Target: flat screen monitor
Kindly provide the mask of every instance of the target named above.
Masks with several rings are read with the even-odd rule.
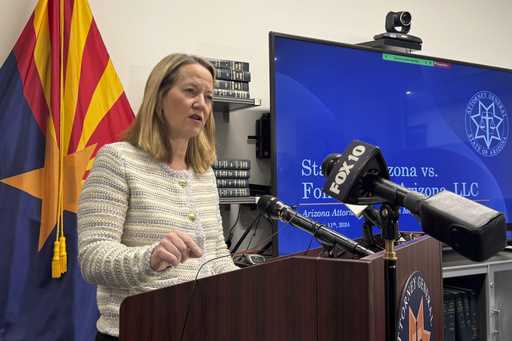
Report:
[[[273,178],[273,192],[282,201],[296,208],[299,213],[352,238],[361,237],[363,222],[342,204],[327,196],[322,191],[325,181],[320,169],[323,160],[329,153],[341,153],[355,138],[379,147],[387,163],[392,181],[412,190],[431,196],[442,190],[451,191],[504,213],[509,224],[512,217],[512,142],[510,138],[510,111],[512,107],[512,70],[427,56],[403,54],[365,47],[275,33],[270,33],[270,76],[274,173]],[[311,236],[287,224],[277,223],[277,253],[282,255],[301,251],[318,245]],[[422,231],[418,221],[409,211],[402,209],[399,222],[401,231]]]

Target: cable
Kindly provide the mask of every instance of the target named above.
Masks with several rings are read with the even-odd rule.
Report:
[[[254,249],[255,251],[254,253],[258,254],[266,249],[267,244],[279,233],[276,231],[268,237],[260,244],[262,246],[257,247]],[[245,250],[238,253],[236,254],[242,254],[248,251],[251,251],[248,249]]]
[[[231,257],[230,253],[227,255],[221,256],[213,258],[203,263],[199,268],[196,274],[190,296],[188,301],[185,319],[181,332],[180,339],[178,340],[182,341],[183,339],[191,308],[192,301],[194,296],[198,278],[200,272],[205,265],[211,262],[222,258]]]
[[[260,214],[258,218],[255,222],[255,227],[248,244],[246,248],[246,250],[250,249],[250,246],[253,240],[254,236],[255,236],[260,225],[260,223],[262,215]]]
[[[227,240],[226,243],[228,247],[228,249],[231,245],[231,240],[233,236],[233,231],[236,226],[237,226],[240,216],[241,208],[239,204],[238,209],[238,211],[237,216],[234,223],[233,224],[228,230]]]
[[[243,241],[246,237],[252,228],[252,227],[256,220],[258,220],[262,213],[259,213],[252,221],[244,233],[239,239],[234,247],[231,251],[232,253],[236,253],[236,252],[241,245]]]

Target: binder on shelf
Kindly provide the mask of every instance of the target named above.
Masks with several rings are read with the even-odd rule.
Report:
[[[455,304],[455,300],[451,291],[445,289],[443,293],[443,299],[444,303],[443,306],[444,328],[444,341],[456,341],[455,332],[455,317],[456,313]]]
[[[238,71],[227,69],[216,69],[216,78],[219,79],[224,80],[237,81],[250,82],[251,80],[251,75],[249,71]]]
[[[249,184],[250,164],[250,160],[242,159],[227,159],[223,160],[218,160],[214,163],[213,167],[217,182],[219,197],[245,197],[250,196]]]
[[[249,180],[247,179],[232,179],[230,178],[224,179],[220,178],[222,179],[217,179],[217,187],[220,188],[237,188],[235,187],[242,188],[248,188],[249,186]]]
[[[478,296],[476,291],[472,289],[456,286],[448,285],[444,289],[455,293],[455,300],[462,300],[463,308],[463,313],[465,322],[464,325],[464,331],[459,335],[463,340],[480,341],[479,315]],[[461,314],[461,311],[456,313]]]
[[[214,96],[246,100],[250,99],[249,84],[251,77],[249,69],[249,63],[240,61],[214,58],[207,58],[215,68],[216,76],[214,91]]]
[[[249,83],[245,82],[241,82],[224,80],[216,79],[215,82],[214,88],[217,89],[230,90],[247,91],[248,93],[249,89]]]
[[[218,188],[219,193],[219,197],[246,197],[250,196],[250,192],[248,187],[244,188]]]
[[[221,197],[219,198],[220,204],[256,204],[257,202],[257,198],[253,196],[249,196],[245,197]]]
[[[217,69],[228,69],[238,71],[249,71],[249,63],[247,62],[232,60],[213,58],[207,58],[208,61]]]
[[[212,167],[215,169],[223,169],[242,170],[249,170],[250,168],[250,160],[244,159],[224,159],[222,160],[218,160],[214,163]]]
[[[227,97],[239,99],[250,99],[250,95],[249,91],[239,90],[216,89],[215,90],[214,88],[214,93],[213,91],[214,96],[225,97]]]
[[[231,178],[244,179],[248,179],[250,174],[249,175],[249,170],[243,170],[223,169],[214,169],[215,176],[218,178]]]
[[[472,314],[470,310],[470,306],[469,297],[466,292],[457,288],[446,286],[444,289],[444,296],[446,300],[443,307],[448,310],[448,321],[445,322],[445,330],[453,325],[454,333],[454,340],[459,341],[473,341],[473,328],[471,318]],[[445,340],[449,340],[450,335],[451,335],[449,330],[447,336],[445,333]],[[452,320],[451,313],[452,305],[454,309],[453,319]]]

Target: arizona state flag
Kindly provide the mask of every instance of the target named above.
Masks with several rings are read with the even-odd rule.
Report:
[[[134,116],[97,28],[87,0],[40,0],[11,53],[0,70],[0,340],[30,340],[47,341],[94,340],[96,315],[95,288],[82,279],[77,261],[77,244],[76,221],[77,202],[82,183],[92,165],[97,150],[104,144],[117,140],[120,134],[131,122]]]

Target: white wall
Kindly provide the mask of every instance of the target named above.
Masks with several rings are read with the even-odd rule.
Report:
[[[152,66],[161,58],[171,52],[187,52],[201,55],[250,61],[253,79],[251,89],[253,96],[263,100],[262,108],[232,114],[228,125],[218,116],[220,157],[251,157],[253,161],[253,172],[252,181],[258,183],[270,183],[269,163],[254,160],[254,146],[246,143],[246,135],[254,135],[254,120],[269,107],[268,48],[268,31],[274,31],[350,43],[356,43],[371,40],[374,34],[383,32],[385,15],[390,10],[409,10],[413,16],[411,33],[422,38],[424,42],[423,54],[512,68],[512,26],[509,17],[512,12],[512,0],[453,0],[449,1],[433,0],[385,1],[373,0],[320,0],[314,1],[292,0],[263,0],[251,2],[240,0],[183,1],[161,0],[89,0],[94,17],[122,81],[131,104],[136,111],[139,105],[145,80]],[[35,6],[36,0],[0,0],[0,63],[5,60]]]

